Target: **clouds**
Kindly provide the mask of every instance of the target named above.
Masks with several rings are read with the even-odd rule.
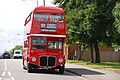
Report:
[[[34,0],[33,2],[29,1],[31,2],[19,0],[4,0],[0,1],[0,26],[1,24],[2,22],[2,27],[1,25],[0,27],[3,28],[8,29],[9,26],[9,29],[22,29],[24,22],[25,19],[32,9],[34,6],[35,8]],[[6,26],[3,27],[4,24]],[[5,28],[6,27],[8,28]]]
[[[37,6],[37,0],[1,0],[0,3],[0,53],[4,51],[6,48],[6,50],[10,50],[12,48],[16,45],[19,44],[23,44],[23,31],[24,25],[23,27],[25,19],[34,8],[35,7]],[[54,5],[50,2],[54,0],[46,0],[46,6],[52,6]],[[43,5],[43,0],[38,0],[39,2],[39,6],[42,5]],[[21,35],[16,35],[19,34]]]
[[[14,47],[14,46],[18,44],[22,44],[23,41],[23,37],[21,37],[23,33],[23,27],[22,28],[21,27],[18,28],[18,27],[12,27],[12,25],[9,25],[10,24],[2,23],[0,24],[0,52],[4,52],[4,50],[9,50]],[[20,34],[20,35],[17,35],[17,34]],[[13,26],[15,26],[13,25]],[[14,44],[16,44],[14,45]]]
[[[23,39],[22,35],[23,33],[23,29],[24,21],[28,14],[29,14],[32,7],[36,5],[35,4],[31,2],[31,3],[24,1],[26,2],[19,0],[4,0],[0,1],[0,52],[3,52],[5,50],[9,50],[14,47],[14,46],[18,44],[22,44],[23,43]],[[16,35],[19,34],[21,35]]]
[[[9,35],[5,32],[0,30],[0,38],[5,37],[7,37]]]
[[[4,50],[8,50],[8,51],[14,47],[16,45],[23,44],[23,34],[22,36],[23,30],[19,30],[17,29],[12,30],[6,29],[8,30],[0,29],[0,52],[4,52]],[[19,32],[20,35],[18,35]]]
[[[0,28],[0,41],[5,41],[6,37],[8,37],[8,33],[5,31],[6,30],[1,27]]]

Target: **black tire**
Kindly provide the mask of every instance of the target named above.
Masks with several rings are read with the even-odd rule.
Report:
[[[63,65],[64,66],[60,66],[59,69],[59,74],[64,74],[64,72],[65,66]]]
[[[32,64],[28,63],[27,65],[27,69],[28,73],[36,73],[38,71],[37,67],[33,66]]]
[[[32,73],[33,71],[31,64],[28,63],[27,65],[27,69],[28,73]]]

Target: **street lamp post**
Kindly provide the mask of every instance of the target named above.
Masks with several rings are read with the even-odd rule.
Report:
[[[43,6],[45,6],[45,0],[43,0]],[[38,7],[38,2],[40,1],[37,0],[37,5]],[[22,0],[24,1],[26,0]]]
[[[43,0],[43,4],[45,7],[45,0]]]
[[[43,6],[45,6],[45,0],[43,0]],[[37,7],[38,5],[38,0],[37,1]],[[24,1],[26,0],[22,0]]]
[[[38,5],[38,0],[37,1],[37,7]]]
[[[45,0],[43,0],[43,6],[45,6]],[[37,7],[38,5],[38,0],[37,1]]]
[[[45,0],[43,0],[43,6],[45,6]],[[37,7],[38,5],[38,0],[37,1]]]

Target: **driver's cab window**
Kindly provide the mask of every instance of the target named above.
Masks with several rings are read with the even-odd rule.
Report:
[[[46,38],[38,37],[32,37],[32,49],[45,49],[46,47]]]

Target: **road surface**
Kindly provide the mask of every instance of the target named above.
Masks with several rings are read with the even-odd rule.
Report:
[[[58,74],[55,72],[42,72],[32,73],[28,73],[27,71],[22,69],[22,60],[20,59],[0,59],[0,80],[87,80],[83,78],[72,73],[68,72],[65,71],[63,75]]]

